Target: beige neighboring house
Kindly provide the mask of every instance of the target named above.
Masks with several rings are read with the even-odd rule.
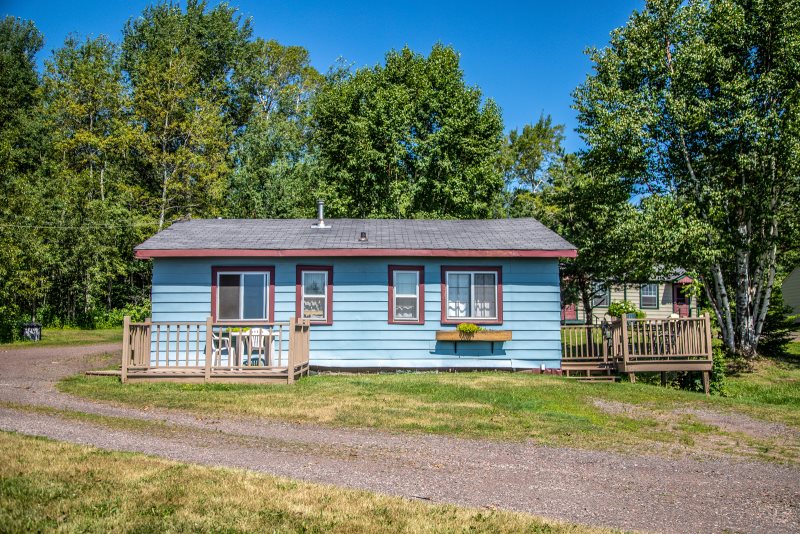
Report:
[[[607,314],[608,308],[611,303],[627,300],[631,302],[645,313],[647,318],[654,319],[665,319],[672,316],[685,317],[695,317],[699,315],[697,300],[684,294],[684,288],[694,281],[683,270],[664,278],[643,283],[612,284],[607,288],[606,293],[595,297],[593,304],[593,322],[611,318]],[[563,324],[582,324],[586,322],[583,307],[580,303],[563,306],[561,316]]]
[[[800,267],[797,267],[785,278],[782,284],[782,293],[784,304],[791,307],[793,315],[800,315]],[[800,323],[800,316],[794,321]]]

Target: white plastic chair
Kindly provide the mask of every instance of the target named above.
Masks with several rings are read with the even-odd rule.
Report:
[[[230,366],[231,363],[234,356],[234,352],[232,346],[230,337],[224,336],[220,333],[216,333],[212,331],[212,348],[214,356],[214,366],[221,366],[223,353],[226,353],[227,359]]]
[[[269,365],[271,359],[273,335],[269,329],[255,328],[251,328],[249,332],[248,352],[247,359],[244,363],[246,365],[258,365],[265,366]]]

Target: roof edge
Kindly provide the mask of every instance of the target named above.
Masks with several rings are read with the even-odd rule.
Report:
[[[576,248],[545,250],[492,249],[396,249],[384,248],[362,249],[351,249],[342,248],[338,249],[137,249],[134,256],[139,259],[195,257],[309,257],[316,256],[339,257],[376,257],[380,256],[413,257],[497,257],[522,258],[575,258],[578,252]]]

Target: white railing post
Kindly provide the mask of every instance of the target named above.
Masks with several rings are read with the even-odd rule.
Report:
[[[297,323],[297,319],[295,317],[291,317],[289,323],[289,348],[287,358],[287,382],[291,385],[294,381],[294,370],[295,360],[298,349]]]
[[[206,343],[205,358],[204,381],[207,382],[211,379],[212,361],[214,353],[213,344],[213,319],[209,316],[206,321]]]

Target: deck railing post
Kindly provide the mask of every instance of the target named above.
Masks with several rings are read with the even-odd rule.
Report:
[[[209,316],[206,320],[206,339],[205,362],[204,381],[207,382],[210,380],[211,376],[212,363],[214,351],[213,346],[213,319]]]
[[[711,325],[709,313],[707,311],[704,315],[705,329],[706,345],[708,359],[712,364],[713,369],[713,351],[712,342]],[[705,396],[710,395],[710,371],[702,371],[702,378]]]
[[[152,336],[152,318],[148,317],[145,323],[145,327],[142,332],[142,342],[141,344],[142,350],[140,350],[139,360],[137,364],[138,365],[149,367],[151,364]]]
[[[628,329],[627,318],[625,314],[622,314],[621,319],[622,355],[624,364],[627,365],[629,354],[629,341],[628,336],[629,334]]]
[[[287,382],[290,384],[294,382],[294,372],[295,358],[298,351],[299,344],[297,324],[297,319],[291,316],[289,323],[289,348],[287,358]]]
[[[310,320],[306,320],[304,326],[303,333],[304,331],[304,363],[308,363],[310,360]]]
[[[128,363],[130,359],[130,316],[125,315],[123,319],[123,331],[122,350],[121,373],[121,382],[125,383],[127,379],[127,373]]]

